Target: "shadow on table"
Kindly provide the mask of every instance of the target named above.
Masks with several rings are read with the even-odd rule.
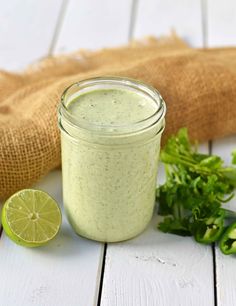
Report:
[[[86,256],[91,250],[91,248],[94,248],[95,244],[99,244],[97,242],[89,240],[80,236],[73,232],[72,228],[70,226],[67,221],[62,224],[60,231],[55,239],[44,246],[39,248],[33,249],[32,250],[43,255],[57,257],[61,257]]]

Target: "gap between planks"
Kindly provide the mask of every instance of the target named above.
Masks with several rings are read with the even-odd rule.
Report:
[[[202,44],[203,48],[207,48],[208,46],[208,0],[201,0],[201,16],[202,36]],[[217,285],[217,278],[216,259],[216,245],[214,242],[211,247],[212,253],[213,276],[213,281],[214,289],[213,287],[214,293],[214,305],[216,306],[218,305],[217,296],[218,298]],[[208,143],[208,151],[209,155],[212,155],[212,143],[211,139]]]
[[[134,34],[135,22],[136,22],[137,10],[139,2],[139,0],[132,0],[131,7],[130,20],[128,32],[128,41],[131,42],[133,38]],[[97,306],[101,306],[102,300],[103,285],[105,270],[106,264],[106,260],[107,250],[110,244],[106,243],[104,245],[103,259],[102,261],[101,274],[99,288],[98,295]]]
[[[55,47],[56,45],[65,19],[66,13],[69,3],[70,0],[63,0],[61,7],[56,24],[55,29],[49,49],[48,55],[53,55],[54,53]],[[99,270],[97,276],[97,292],[94,297],[95,301],[94,300],[94,305],[100,306],[101,302],[103,279],[105,268],[106,255],[107,247],[107,243],[103,243],[103,250],[99,266]],[[134,3],[137,0],[133,0]]]
[[[218,294],[217,289],[217,277],[216,260],[216,244],[214,243],[212,243],[212,248],[213,264],[213,276],[214,292],[214,302],[215,306],[219,305],[218,304],[217,298]],[[213,145],[212,141],[209,141],[208,145],[209,149],[209,154],[212,155],[212,151]]]
[[[134,30],[136,21],[137,14],[137,10],[139,2],[139,0],[132,0],[131,9],[130,20],[128,36],[129,42],[133,39],[134,34]]]
[[[55,26],[55,28],[51,41],[47,55],[53,55],[55,46],[63,23],[68,5],[70,0],[63,0],[59,12]],[[2,235],[3,229],[1,223],[1,217],[2,205],[5,203],[0,203],[0,240]]]
[[[49,49],[48,54],[49,55],[53,55],[56,44],[61,31],[62,26],[66,15],[66,13],[69,3],[70,0],[63,0],[58,16],[53,35]]]
[[[201,0],[201,17],[202,35],[202,44],[204,48],[207,48],[208,44],[208,18],[207,1],[209,0]]]
[[[101,306],[102,295],[103,283],[105,271],[106,260],[107,248],[108,247],[107,243],[104,243],[103,257],[102,259],[100,275],[99,287],[97,299],[97,306]]]
[[[70,0],[63,0],[58,14],[57,15],[56,21],[54,27],[53,32],[51,36],[50,44],[46,51],[45,52],[42,56],[49,55],[53,55],[54,53],[55,46],[56,44],[61,31],[62,26],[64,21],[67,10],[68,5]],[[102,274],[104,270],[104,262],[106,249],[106,245],[102,244],[102,249],[98,266],[97,275],[96,288],[93,297],[93,305],[97,305],[97,300],[99,295],[100,287],[100,280],[102,280]],[[2,234],[2,228],[0,223],[0,238],[6,238]],[[0,217],[1,215],[1,205],[0,207]],[[8,244],[8,239],[7,242]]]

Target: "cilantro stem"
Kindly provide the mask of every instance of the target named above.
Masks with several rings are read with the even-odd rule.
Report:
[[[236,213],[223,208],[222,205],[232,199],[234,195],[232,192],[236,184],[236,167],[232,166],[223,167],[223,160],[218,156],[198,153],[197,148],[192,147],[188,138],[187,129],[181,129],[177,134],[169,139],[166,145],[161,152],[161,161],[165,164],[166,182],[158,188],[157,197],[159,201],[159,206],[160,214],[167,216],[159,225],[160,230],[184,236],[189,235],[194,235],[197,241],[203,243],[208,243],[219,240],[224,227],[224,219],[227,217],[236,219]],[[236,151],[233,152],[233,164],[236,164]]]

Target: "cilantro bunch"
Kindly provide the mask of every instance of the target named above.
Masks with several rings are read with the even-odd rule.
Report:
[[[236,186],[236,166],[225,167],[222,159],[218,156],[199,153],[196,145],[191,145],[186,128],[182,128],[176,135],[171,137],[161,152],[160,160],[165,164],[166,182],[157,189],[157,199],[159,203],[159,214],[165,216],[162,222],[158,226],[161,231],[175,234],[183,236],[194,236],[197,241],[203,243],[211,243],[220,240],[225,231],[225,221],[227,217],[236,217],[235,213],[223,208],[223,203],[228,202],[234,195],[233,191]],[[234,238],[223,251],[232,253]],[[236,165],[236,150],[232,154],[232,164]],[[235,231],[235,253],[236,251],[236,229]],[[229,240],[224,237],[225,241]]]

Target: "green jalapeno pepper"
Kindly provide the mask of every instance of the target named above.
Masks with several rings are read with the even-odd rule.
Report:
[[[219,245],[222,252],[227,255],[236,253],[236,222],[235,222],[229,226],[224,233],[220,241]]]
[[[199,225],[195,232],[194,236],[196,241],[201,243],[208,244],[212,243],[218,240],[223,232],[224,228],[225,211],[221,208],[218,213],[216,215],[209,218],[205,221],[202,221]]]

